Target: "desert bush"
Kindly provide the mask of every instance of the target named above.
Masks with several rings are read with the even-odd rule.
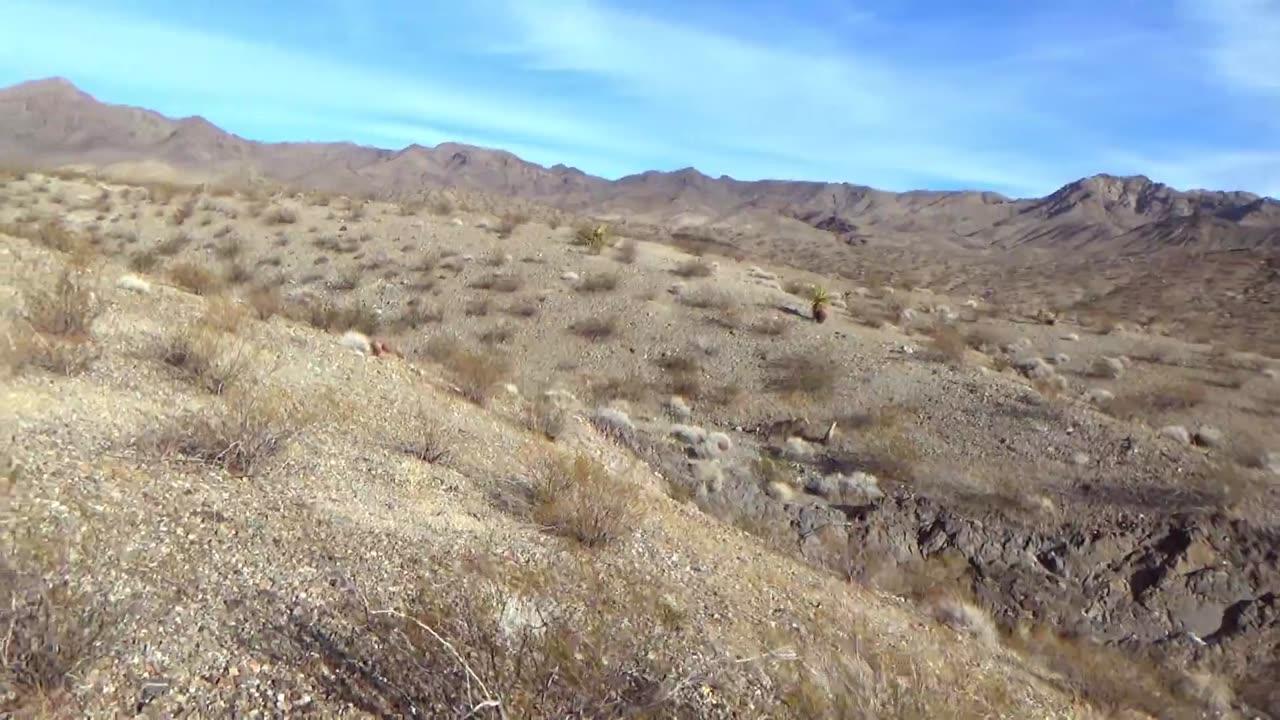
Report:
[[[437,197],[427,204],[427,208],[430,213],[437,216],[447,216],[452,214],[455,208],[453,203],[448,197]]]
[[[139,251],[129,254],[127,262],[127,267],[134,272],[139,273],[151,273],[157,266],[159,262],[159,255],[153,250],[148,251]]]
[[[381,327],[381,317],[370,308],[361,303],[341,304],[329,299],[313,298],[296,302],[285,306],[283,314],[291,319],[306,323],[318,329],[333,332],[355,330],[366,335],[375,335]]]
[[[162,257],[171,257],[177,254],[191,244],[193,240],[190,235],[182,231],[177,231],[168,238],[156,246],[155,252]]]
[[[527,223],[530,219],[528,213],[521,211],[511,211],[503,214],[495,228],[496,234],[501,238],[509,238],[517,228]]]
[[[436,324],[442,322],[444,318],[443,311],[438,308],[424,304],[415,304],[404,308],[391,325],[396,331],[415,330],[430,324]]]
[[[182,226],[195,214],[198,204],[198,198],[194,195],[189,197],[176,208],[175,208],[171,217],[171,221],[174,226]]]
[[[72,376],[85,372],[100,355],[100,350],[88,335],[71,337],[44,334],[36,331],[26,322],[9,328],[0,326],[0,362],[8,372],[18,372],[32,367],[63,376]]]
[[[608,246],[610,238],[609,227],[604,224],[585,224],[575,227],[573,244],[583,246],[592,254],[598,255]]]
[[[235,286],[243,285],[253,279],[253,271],[243,263],[237,260],[233,260],[224,264],[222,272],[223,281],[227,284]]]
[[[205,265],[194,262],[179,262],[169,267],[167,274],[170,280],[176,285],[197,295],[205,296],[211,294],[221,287],[222,283],[221,279]]]
[[[231,333],[240,329],[247,314],[247,307],[230,296],[221,295],[210,298],[206,301],[204,310],[199,319],[199,325],[226,333]]]
[[[535,317],[539,312],[539,307],[537,303],[531,299],[526,298],[514,301],[503,309],[503,312],[514,317],[527,318]]]
[[[1135,390],[1104,399],[1099,403],[1099,407],[1108,414],[1119,419],[1130,420],[1149,420],[1161,414],[1178,412],[1188,410],[1202,404],[1207,398],[1207,391],[1202,385],[1187,383],[1169,383],[1145,390]]]
[[[490,313],[491,307],[491,302],[486,298],[478,298],[467,302],[464,306],[464,314],[468,317],[485,317]]]
[[[611,272],[597,272],[584,275],[576,288],[579,292],[585,292],[587,293],[612,291],[616,289],[620,282],[620,277],[617,273]]]
[[[304,429],[311,419],[298,400],[281,391],[254,387],[227,393],[220,406],[188,414],[177,419],[172,427],[159,435],[148,439],[152,447],[162,454],[178,454],[221,467],[234,476],[251,476],[284,447],[286,443]]]
[[[75,697],[82,673],[96,663],[105,652],[105,641],[118,621],[105,596],[93,596],[63,575],[47,579],[16,569],[7,558],[0,559],[0,627],[5,628],[0,655],[0,685],[5,691],[0,697],[0,713],[17,718],[54,718],[79,716],[83,713]]]
[[[524,278],[518,275],[499,273],[491,273],[473,281],[470,286],[474,288],[509,293],[516,292],[524,286]]]
[[[785,319],[779,316],[773,315],[759,320],[751,325],[751,329],[754,333],[765,336],[774,337],[780,337],[786,334],[790,326]]]
[[[698,287],[687,289],[679,294],[679,302],[687,306],[702,309],[727,310],[736,304],[735,298],[727,291],[707,285],[703,285]]]
[[[965,364],[967,346],[966,339],[954,326],[942,323],[937,323],[929,330],[929,347],[934,357],[944,362],[959,366]]]
[[[685,278],[703,278],[711,276],[714,272],[713,266],[703,258],[692,258],[681,262],[672,270],[673,274]]]
[[[623,540],[633,533],[640,521],[640,495],[636,486],[616,476],[602,465],[583,453],[572,457],[556,457],[545,462],[535,469],[529,486],[527,503],[529,516],[538,526],[552,533],[572,538],[589,547],[605,545]]]
[[[57,336],[70,339],[87,339],[91,337],[92,325],[105,309],[95,292],[92,279],[87,273],[65,269],[58,275],[52,286],[38,289],[27,296],[25,302],[25,319],[38,334]]]
[[[569,410],[554,394],[544,393],[525,406],[524,413],[525,426],[531,431],[543,436],[550,440],[557,440],[568,430],[570,414]]]
[[[606,339],[614,335],[618,325],[618,318],[614,315],[606,315],[604,316],[592,316],[578,320],[570,326],[570,330],[577,335],[586,339],[596,341]]]
[[[423,406],[410,416],[410,424],[407,430],[409,436],[400,446],[401,451],[421,461],[434,465],[445,464],[451,452],[451,439],[435,418],[436,413],[430,408]]]
[[[228,261],[236,259],[242,255],[244,250],[244,242],[239,236],[231,235],[223,238],[216,244],[214,252],[216,257],[221,260]]]
[[[462,396],[479,405],[483,405],[489,398],[497,385],[510,376],[512,369],[510,357],[491,351],[472,351],[455,338],[445,335],[437,335],[428,341],[424,354],[446,368],[449,376]]]
[[[486,345],[496,345],[505,344],[511,341],[515,333],[514,328],[507,324],[501,323],[484,330],[479,334],[478,338],[480,342]]]
[[[231,385],[236,383],[250,371],[252,364],[251,346],[246,342],[204,326],[187,326],[168,337],[161,348],[161,359],[165,364],[178,369],[194,384],[215,395],[223,394]]]
[[[257,318],[264,321],[282,312],[284,303],[279,291],[273,286],[262,285],[251,289],[246,296],[246,300]]]
[[[796,353],[771,360],[768,364],[769,373],[766,380],[767,388],[779,394],[819,397],[831,393],[835,386],[836,370],[826,359],[808,354]]]

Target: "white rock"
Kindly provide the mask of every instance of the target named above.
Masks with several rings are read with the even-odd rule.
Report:
[[[577,282],[580,278],[577,272],[570,271],[566,271],[560,275],[562,280],[569,282]]]
[[[460,218],[452,218],[451,224],[458,226],[462,226],[466,223]]]
[[[1073,333],[1068,333],[1062,336],[1062,340],[1074,342],[1079,341],[1080,337],[1079,334],[1072,332]]]
[[[693,446],[701,443],[706,439],[707,435],[706,431],[701,427],[678,424],[672,426],[669,434],[687,445]]]
[[[837,486],[842,496],[860,496],[870,502],[884,497],[884,493],[879,487],[878,478],[868,473],[862,472],[855,472],[850,475],[840,475],[837,480]]]
[[[1262,370],[1262,374],[1267,377],[1274,380],[1280,379],[1280,369],[1274,368],[1267,368]]]
[[[1065,353],[1055,353],[1047,357],[1046,360],[1053,365],[1064,365],[1070,362],[1070,356]]]
[[[1178,425],[1172,425],[1161,428],[1158,432],[1159,435],[1173,440],[1182,444],[1189,445],[1192,439],[1190,433],[1186,427]]]
[[[1074,465],[1081,466],[1088,465],[1091,459],[1089,455],[1083,452],[1077,452],[1072,455],[1072,461]]]
[[[516,385],[511,383],[504,384],[504,390],[508,393],[512,395],[519,395],[520,391]]]
[[[783,456],[792,460],[807,460],[811,458],[813,454],[813,450],[810,444],[802,438],[793,436],[787,439],[783,448]]]

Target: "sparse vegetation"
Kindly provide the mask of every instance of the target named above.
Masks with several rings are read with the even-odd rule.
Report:
[[[216,395],[222,394],[249,372],[253,358],[249,345],[244,341],[206,326],[197,325],[184,328],[169,337],[162,348],[161,358],[164,363],[182,371],[188,379],[206,391]]]
[[[620,283],[620,277],[617,273],[611,272],[597,272],[590,273],[581,278],[577,286],[577,291],[586,293],[614,291]]]
[[[834,388],[836,373],[834,369],[825,359],[805,354],[798,353],[780,357],[770,361],[767,385],[770,390],[782,394],[815,397],[828,393]]]
[[[597,341],[603,340],[613,336],[617,330],[618,320],[613,314],[604,316],[593,316],[581,319],[573,323],[570,328],[575,334],[588,340]]]
[[[525,224],[529,221],[529,217],[528,213],[521,211],[511,211],[503,214],[495,228],[495,233],[501,238],[508,238],[521,226]]]
[[[639,248],[636,242],[628,239],[618,243],[614,256],[617,261],[626,264],[631,264],[635,263],[638,257]]]
[[[711,276],[714,272],[713,266],[703,258],[692,258],[681,262],[672,270],[673,274],[685,278],[703,278]]]
[[[176,285],[197,295],[205,296],[210,295],[222,286],[222,279],[205,265],[194,262],[179,262],[169,267],[167,274],[170,280]]]
[[[641,499],[635,486],[616,476],[601,464],[585,455],[579,454],[573,457],[555,457],[544,462],[536,469],[529,485],[516,491],[527,492],[527,498],[516,503],[527,506],[528,516],[539,526],[550,532],[572,538],[589,547],[611,544],[627,538],[640,523]]]
[[[426,347],[426,355],[445,367],[461,395],[474,403],[482,405],[487,401],[497,385],[509,377],[513,366],[508,357],[491,351],[474,351],[466,348],[457,340],[448,336],[441,335],[431,338]]]
[[[221,406],[183,416],[167,431],[146,440],[160,455],[179,454],[221,467],[234,476],[252,476],[308,424],[311,416],[305,412],[297,399],[281,391],[255,387],[227,393]]]

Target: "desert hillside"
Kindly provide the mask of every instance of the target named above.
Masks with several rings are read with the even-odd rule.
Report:
[[[561,215],[447,194],[395,203],[316,192],[237,190],[26,171],[6,174],[0,187],[3,438],[3,710],[21,717],[278,715],[473,717],[1278,717],[1280,452],[1280,361],[1264,354],[1061,308],[1019,306],[916,282],[861,283],[742,257],[735,245],[629,237],[628,225],[564,224]],[[191,135],[223,139],[199,121],[184,121]]]

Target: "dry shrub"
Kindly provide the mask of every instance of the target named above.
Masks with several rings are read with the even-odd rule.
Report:
[[[176,226],[182,226],[193,216],[197,209],[198,203],[198,198],[194,195],[189,197],[174,210],[171,219],[172,224]]]
[[[234,338],[209,327],[195,325],[186,327],[173,334],[166,340],[161,349],[161,359],[165,364],[178,369],[194,384],[215,395],[223,394],[232,384],[236,383],[250,371],[253,359],[250,345],[242,339]]]
[[[360,303],[346,304],[339,304],[328,298],[313,298],[294,303],[286,307],[284,314],[294,320],[304,322],[318,329],[333,332],[343,332],[349,330],[355,330],[366,335],[375,335],[381,327],[381,318],[370,308]]]
[[[583,276],[577,287],[578,292],[602,292],[615,290],[618,286],[620,282],[620,277],[618,273],[612,272],[595,272]]]
[[[727,310],[736,304],[735,298],[727,291],[706,285],[688,289],[680,293],[679,300],[684,305],[700,309],[706,309]]]
[[[1169,383],[1147,390],[1123,393],[1101,403],[1100,408],[1109,415],[1124,420],[1147,420],[1165,413],[1174,413],[1189,410],[1205,402],[1207,398],[1207,390],[1203,385],[1188,383]]]
[[[448,197],[437,197],[427,204],[428,211],[434,215],[439,216],[447,216],[452,214],[455,208],[453,203]]]
[[[914,428],[911,421],[913,413],[910,408],[899,405],[888,405],[869,415],[847,421],[847,429],[854,434],[859,459],[864,470],[885,479],[909,482],[914,479],[916,466],[920,457],[920,450],[913,436]]]
[[[69,337],[43,334],[35,331],[26,322],[16,326],[7,328],[0,326],[0,358],[8,371],[17,372],[32,367],[65,376],[72,376],[85,372],[100,355],[100,350],[90,337]]]
[[[1134,654],[1085,637],[1063,634],[1048,626],[1023,624],[1005,639],[1007,645],[1023,656],[1032,659],[1059,678],[1070,692],[1088,699],[1095,707],[1114,712],[1126,709],[1143,711],[1151,717],[1182,716],[1171,712],[1186,706],[1174,696],[1170,682],[1172,678],[1150,662]]]
[[[438,335],[428,341],[425,353],[428,357],[444,366],[461,395],[476,404],[483,405],[489,398],[497,385],[509,377],[512,371],[512,364],[509,357],[490,351],[472,351],[455,338],[445,335]]]
[[[264,321],[282,312],[284,303],[279,291],[273,286],[259,286],[250,290],[245,297],[257,318]]]
[[[293,224],[297,222],[298,218],[297,214],[293,209],[277,206],[275,206],[266,211],[261,217],[262,222],[268,225],[276,225]]]
[[[25,317],[30,326],[39,334],[57,336],[73,340],[86,340],[90,338],[92,325],[105,309],[93,287],[90,276],[83,272],[65,269],[58,276],[52,287],[40,289],[28,295],[25,304]]]
[[[400,446],[401,451],[423,462],[435,465],[445,463],[451,451],[451,442],[449,436],[441,427],[436,419],[433,410],[424,405],[420,407],[410,416],[409,437]]]
[[[638,244],[631,240],[624,240],[617,245],[614,256],[617,261],[626,264],[632,264],[638,259]]]
[[[490,313],[491,307],[491,302],[486,298],[479,298],[468,302],[464,306],[464,314],[468,317],[485,317]]]
[[[641,519],[641,495],[634,484],[619,478],[601,464],[583,453],[572,457],[557,457],[546,461],[536,468],[527,490],[528,516],[540,527],[552,533],[571,538],[589,547],[600,546],[625,539],[635,530]]]
[[[234,476],[251,476],[310,423],[314,415],[304,411],[301,402],[283,391],[257,386],[228,392],[220,405],[179,417],[168,430],[147,441],[160,454],[178,454],[221,467]]]
[[[618,317],[613,315],[593,316],[576,321],[570,326],[570,330],[577,335],[586,339],[596,341],[606,339],[614,335],[618,325]]]
[[[212,297],[206,301],[204,311],[201,316],[199,322],[202,326],[227,333],[232,333],[240,329],[248,313],[247,308],[232,297],[221,295]]]
[[[964,339],[968,346],[981,352],[992,353],[1000,351],[1016,343],[1018,339],[1016,334],[1008,328],[992,325],[976,325],[968,330]]]
[[[6,559],[0,559],[0,627],[4,628],[0,657],[0,715],[18,718],[52,718],[81,716],[75,694],[82,674],[104,654],[104,641],[116,623],[105,596],[92,596],[73,585],[70,576],[44,580],[32,573],[21,573]]]
[[[444,317],[443,311],[437,307],[430,306],[423,304],[415,304],[406,307],[392,323],[392,328],[398,331],[415,330],[430,324],[437,324],[443,321]]]
[[[601,403],[623,400],[634,403],[644,401],[654,390],[653,383],[647,380],[644,376],[637,374],[632,374],[627,376],[619,376],[609,377],[590,385],[590,392],[593,399]]]
[[[470,286],[474,288],[509,293],[516,292],[524,286],[524,278],[518,275],[494,273],[482,277],[472,282]]]
[[[508,324],[501,323],[481,332],[478,337],[481,343],[488,345],[499,345],[509,343],[514,336],[516,330]]]
[[[88,240],[81,235],[72,231],[58,219],[45,219],[33,224],[8,224],[0,226],[0,233],[25,239],[51,250],[68,254],[77,254],[85,252]]]
[[[953,326],[943,323],[936,323],[929,331],[929,347],[934,357],[944,362],[959,366],[965,364],[967,345],[965,337]]]
[[[766,387],[773,392],[788,395],[797,395],[813,398],[830,394],[835,386],[836,370],[826,359],[802,353],[797,353],[771,360],[768,366],[769,374],[766,380]]]
[[[512,211],[503,214],[495,228],[496,234],[501,238],[509,238],[517,228],[527,223],[530,218],[528,213],[521,211]]]
[[[513,302],[502,310],[503,312],[514,317],[527,318],[535,317],[539,312],[539,307],[537,303],[530,299],[523,299]]]
[[[205,265],[192,262],[179,262],[169,268],[167,273],[170,280],[176,285],[197,295],[205,296],[211,294],[221,287],[222,283],[218,275],[212,271]]]
[[[560,438],[568,428],[570,413],[567,407],[552,395],[542,394],[524,408],[524,419],[525,425],[529,430],[554,441]]]
[[[156,246],[155,252],[162,257],[171,257],[179,253],[193,242],[191,237],[187,232],[178,231]]]
[[[784,336],[790,327],[786,319],[779,316],[771,316],[763,318],[752,324],[751,329],[755,334],[771,337],[779,337]]]
[[[152,272],[158,264],[159,260],[159,255],[153,250],[148,251],[138,251],[130,254],[127,261],[128,268],[133,272],[146,274]]]
[[[243,254],[244,248],[244,243],[242,239],[237,236],[232,235],[224,238],[216,245],[214,252],[216,257],[221,260],[228,261],[239,258]]]
[[[713,266],[703,258],[692,258],[681,262],[672,270],[673,274],[685,278],[703,278],[711,276],[714,272]]]
[[[243,285],[253,279],[253,273],[251,269],[240,261],[230,261],[225,264],[222,272],[224,283],[235,286]]]

